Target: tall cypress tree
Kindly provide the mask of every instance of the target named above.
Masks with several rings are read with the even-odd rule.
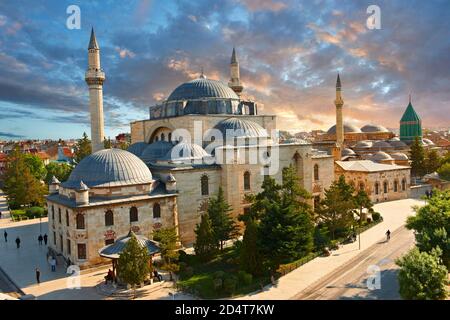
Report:
[[[196,237],[196,241],[194,245],[195,253],[201,260],[206,261],[212,259],[217,252],[217,242],[213,232],[209,215],[205,214],[201,216],[201,222],[196,227],[195,231]]]
[[[224,196],[223,190],[220,186],[217,196],[210,198],[207,211],[211,222],[211,226],[216,240],[219,245],[221,250],[223,250],[223,245],[225,241],[236,237],[238,228],[230,213],[232,210],[231,206],[228,204]]]
[[[78,163],[85,157],[91,154],[92,153],[92,149],[91,142],[88,137],[86,133],[84,131],[82,138],[78,140],[76,144],[74,150],[75,148],[74,154],[75,152],[74,162]]]
[[[240,263],[240,269],[251,274],[255,276],[261,275],[262,271],[262,261],[261,256],[259,251],[258,240],[258,226],[256,222],[252,219],[248,219],[246,222],[246,226],[241,247],[239,265]]]
[[[416,177],[422,177],[425,173],[426,169],[425,168],[425,154],[424,149],[419,139],[420,138],[416,136],[414,141],[410,148],[411,171],[411,174]]]

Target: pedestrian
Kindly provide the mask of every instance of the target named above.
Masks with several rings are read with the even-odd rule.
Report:
[[[19,247],[20,249],[20,245],[21,241],[19,237],[17,237],[15,241],[18,249]]]
[[[40,234],[38,237],[38,241],[39,245],[42,245],[43,240],[43,236]]]
[[[44,234],[43,238],[45,246],[46,245],[47,245],[48,238],[47,234]]]
[[[386,233],[387,241],[391,240],[390,239],[390,237],[391,233],[389,229],[388,229]]]
[[[56,271],[56,259],[53,257],[52,257],[50,262],[51,266],[51,271],[54,272]]]
[[[0,220],[2,217],[2,212],[0,210]]]
[[[427,189],[425,192],[426,198],[430,198],[430,193]]]
[[[4,237],[6,243],[7,241],[8,234],[6,230],[4,232]]]
[[[36,279],[38,286],[40,283],[40,272],[39,268],[36,268],[35,271],[36,275]]]

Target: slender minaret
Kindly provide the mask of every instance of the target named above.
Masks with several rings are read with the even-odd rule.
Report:
[[[337,76],[336,89],[336,98],[335,102],[336,110],[336,139],[337,147],[341,149],[343,148],[344,144],[344,136],[343,117],[342,108],[344,104],[344,102],[341,95],[341,83],[339,74],[339,72]]]
[[[100,63],[100,50],[92,27],[88,51],[88,68],[85,75],[85,80],[88,85],[89,89],[90,104],[91,126],[92,153],[103,149],[104,131],[103,104],[103,83],[105,79],[105,73],[102,71]]]
[[[242,91],[243,91],[243,87],[240,82],[240,76],[239,63],[236,54],[235,48],[233,46],[233,50],[231,59],[230,68],[231,77],[228,86],[234,90],[239,97]]]

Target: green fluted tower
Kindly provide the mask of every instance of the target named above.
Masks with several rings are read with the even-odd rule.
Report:
[[[414,109],[411,103],[411,97],[409,103],[400,121],[400,140],[408,144],[412,143],[415,139],[416,136],[418,136],[421,142],[422,138],[422,128],[421,119]]]

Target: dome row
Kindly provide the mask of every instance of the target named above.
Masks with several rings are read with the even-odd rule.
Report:
[[[359,128],[356,126],[348,123],[344,123],[344,133],[362,133],[383,132],[389,132],[389,130],[384,127],[380,125],[372,124],[368,124],[362,127],[363,128]],[[336,134],[336,125],[332,125],[327,132],[327,134]]]

